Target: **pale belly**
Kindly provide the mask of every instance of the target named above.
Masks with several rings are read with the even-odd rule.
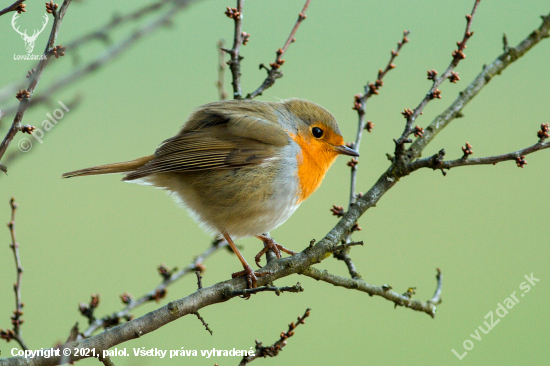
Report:
[[[298,183],[292,166],[280,164],[275,169],[271,163],[262,166],[246,167],[237,169],[215,170],[204,172],[163,173],[147,177],[147,182],[161,188],[168,190],[175,199],[189,210],[193,218],[208,231],[218,233],[225,230],[232,238],[255,236],[271,231],[282,224],[292,215],[299,205],[298,200]]]

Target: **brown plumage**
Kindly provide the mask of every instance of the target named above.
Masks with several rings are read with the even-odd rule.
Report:
[[[61,178],[67,178],[81,176],[107,174],[119,173],[132,172],[141,167],[152,160],[156,158],[153,154],[148,156],[142,157],[131,161],[116,163],[109,164],[87,168],[74,171],[63,174]]]

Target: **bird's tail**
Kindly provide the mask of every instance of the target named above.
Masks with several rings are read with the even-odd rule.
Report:
[[[131,161],[109,164],[92,167],[78,170],[66,173],[62,175],[62,178],[67,178],[79,176],[108,174],[119,173],[131,172],[144,165],[155,158],[154,154],[148,156],[142,157]]]

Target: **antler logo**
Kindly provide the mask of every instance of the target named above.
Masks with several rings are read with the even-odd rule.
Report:
[[[46,13],[44,16],[45,22],[43,22],[42,30],[34,30],[33,34],[30,36],[27,35],[27,29],[23,32],[19,31],[19,27],[16,28],[16,19],[21,15],[15,12],[12,18],[12,22],[11,23],[14,30],[19,33],[25,42],[26,49],[29,54],[33,51],[35,44],[36,39],[45,28],[48,22],[48,16]]]

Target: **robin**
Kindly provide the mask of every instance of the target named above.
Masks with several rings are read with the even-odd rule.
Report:
[[[332,114],[317,104],[299,99],[291,99],[280,102],[267,102],[247,100],[237,100],[214,102],[200,107],[194,112],[176,135],[164,141],[153,154],[130,161],[87,168],[63,174],[63,178],[79,176],[118,173],[125,173],[124,181],[152,185],[173,193],[177,201],[182,203],[191,211],[193,218],[209,231],[222,234],[242,264],[244,271],[234,273],[233,278],[245,274],[250,288],[257,288],[257,276],[262,274],[252,270],[233,242],[232,238],[255,236],[264,242],[264,249],[254,258],[258,266],[262,255],[271,248],[279,259],[282,251],[292,255],[296,254],[264,235],[285,222],[305,199],[319,187],[327,171],[338,155],[360,156],[356,151],[346,146],[336,121]]]

